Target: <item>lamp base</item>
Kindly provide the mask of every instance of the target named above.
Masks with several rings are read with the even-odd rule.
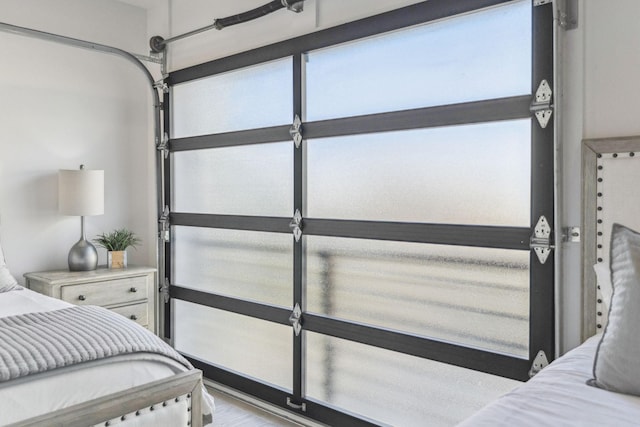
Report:
[[[98,256],[96,248],[90,242],[83,238],[82,238],[70,249],[68,257],[69,271],[89,271],[97,269],[98,260]]]

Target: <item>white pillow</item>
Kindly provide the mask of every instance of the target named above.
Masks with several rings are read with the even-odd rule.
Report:
[[[610,264],[613,292],[609,312],[609,320],[598,346],[594,362],[593,373],[594,378],[588,383],[607,390],[640,396],[640,234],[628,228],[615,223],[612,228],[610,254]]]
[[[601,322],[597,322],[604,327],[608,324],[608,313],[610,305],[612,293],[611,272],[609,263],[601,262],[593,265],[596,276],[599,293],[598,298],[602,300],[601,307]],[[597,332],[603,331],[601,330]]]
[[[16,280],[11,274],[6,266],[4,255],[2,250],[2,246],[0,244],[0,293],[8,291],[19,288]]]

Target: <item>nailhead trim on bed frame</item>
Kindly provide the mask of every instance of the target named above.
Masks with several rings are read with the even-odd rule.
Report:
[[[191,411],[191,394],[189,393],[175,398],[168,401],[160,402],[145,409],[138,410],[131,413],[125,414],[120,417],[106,421],[103,425],[106,427],[109,427],[115,424],[119,424],[119,421],[124,421],[130,418],[141,416],[148,412],[154,411],[156,406],[162,405],[162,407],[166,407],[175,403],[179,402],[183,399],[187,399],[187,412],[190,413]],[[191,425],[191,421],[187,421],[187,426]]]

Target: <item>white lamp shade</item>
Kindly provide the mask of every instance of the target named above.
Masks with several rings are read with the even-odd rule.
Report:
[[[58,179],[59,213],[66,215],[81,216],[102,215],[104,212],[104,170],[91,170],[81,169],[79,170],[59,170]]]

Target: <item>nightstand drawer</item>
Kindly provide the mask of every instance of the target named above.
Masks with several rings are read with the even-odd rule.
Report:
[[[142,326],[148,326],[148,303],[141,303],[132,305],[114,308],[110,310],[121,315],[136,322]]]
[[[61,299],[68,302],[79,305],[97,305],[104,306],[125,303],[147,299],[148,295],[148,287],[147,277],[141,277],[126,278],[93,283],[79,284],[69,285],[61,287]]]
[[[156,315],[157,294],[155,290],[156,280],[156,269],[142,266],[130,266],[123,269],[113,269],[101,268],[91,271],[72,272],[65,270],[57,270],[27,273],[24,275],[27,287],[37,292],[78,305],[93,305],[105,307],[128,318],[134,316],[136,322],[155,333],[157,328]]]

